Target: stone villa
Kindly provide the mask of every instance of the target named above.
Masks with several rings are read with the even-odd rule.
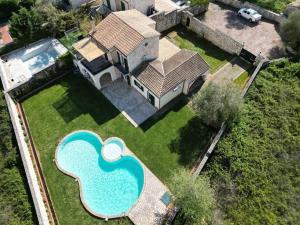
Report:
[[[181,93],[186,94],[192,89],[193,85],[204,80],[209,70],[208,64],[195,52],[188,50],[182,50],[165,38],[160,39],[160,33],[155,30],[155,22],[137,10],[133,9],[119,12],[113,12],[97,25],[93,28],[88,37],[74,44],[74,47],[76,51],[74,63],[80,71],[94,86],[100,90],[106,89],[110,86],[117,80],[121,80],[129,86],[135,89],[157,109],[161,108]]]

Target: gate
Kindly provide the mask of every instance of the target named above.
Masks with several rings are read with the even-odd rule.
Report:
[[[255,62],[256,56],[247,50],[243,48],[241,51],[239,56],[249,62],[253,64]]]

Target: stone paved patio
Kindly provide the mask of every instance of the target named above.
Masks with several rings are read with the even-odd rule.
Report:
[[[165,216],[167,212],[167,207],[160,199],[164,193],[168,191],[167,187],[140,161],[141,164],[143,165],[145,181],[143,190],[137,202],[131,209],[128,213],[128,216],[132,222],[136,225],[160,225]],[[130,155],[134,155],[129,149],[125,149],[125,153]]]
[[[210,27],[214,29],[218,29],[224,33],[225,33],[241,43],[244,43],[246,49],[253,53],[258,54],[261,52],[262,55],[270,58],[277,58],[283,56],[283,44],[279,34],[277,31],[279,26],[269,21],[263,19],[262,21],[257,24],[255,23],[250,23],[244,19],[237,16],[237,9],[232,8],[214,3],[210,3],[208,10],[204,15],[200,17],[200,20]]]
[[[146,120],[153,115],[157,111],[155,107],[150,104],[138,91],[131,87],[127,85],[128,84],[121,79],[118,79],[107,86],[101,90],[104,95],[131,123],[136,127],[137,127]]]

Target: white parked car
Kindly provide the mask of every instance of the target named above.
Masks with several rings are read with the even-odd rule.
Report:
[[[261,15],[254,10],[250,8],[246,9],[248,8],[243,8],[238,11],[238,15],[246,19],[250,22],[258,22],[262,19],[262,15]]]

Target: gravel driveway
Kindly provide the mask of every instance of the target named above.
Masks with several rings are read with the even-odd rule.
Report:
[[[230,8],[212,3],[210,3],[208,10],[200,19],[204,23],[214,29],[218,29],[224,33],[225,33],[241,43],[244,43],[246,49],[253,53],[257,55],[261,52],[262,55],[271,58],[277,58],[283,55],[282,47],[283,49],[283,44],[279,35],[277,31],[277,25],[269,21],[263,20],[257,24],[253,23],[250,23],[246,20],[237,16],[237,9]]]

